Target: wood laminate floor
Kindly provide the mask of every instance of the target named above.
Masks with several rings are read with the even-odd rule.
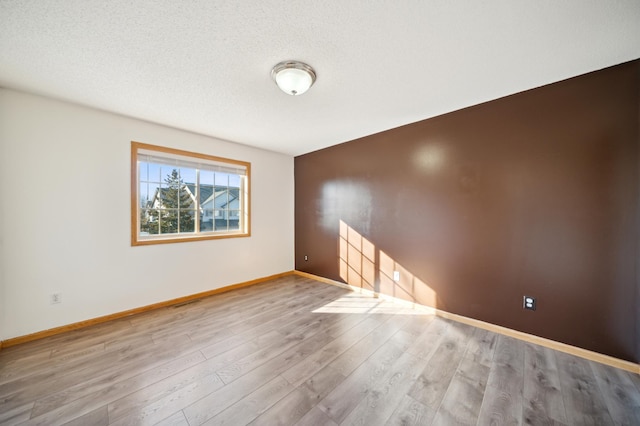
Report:
[[[190,304],[162,309],[0,350],[0,425],[222,425],[522,425],[640,425],[640,379],[638,375],[382,301],[296,276],[287,277],[203,299]]]

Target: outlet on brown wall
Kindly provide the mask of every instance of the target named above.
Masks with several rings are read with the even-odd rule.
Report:
[[[628,360],[639,361],[640,354],[636,352],[636,258],[638,222],[638,170],[640,61],[634,61],[318,151],[295,158],[296,269],[371,289],[445,310]],[[522,309],[522,299],[524,294],[536,297],[536,311]]]

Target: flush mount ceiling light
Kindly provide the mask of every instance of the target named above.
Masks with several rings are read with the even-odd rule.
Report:
[[[271,72],[272,77],[280,89],[286,93],[294,96],[303,94],[313,85],[316,79],[316,74],[312,67],[304,63],[296,61],[283,61],[274,66]]]

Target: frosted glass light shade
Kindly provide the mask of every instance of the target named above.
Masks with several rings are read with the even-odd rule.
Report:
[[[296,96],[304,93],[312,86],[315,81],[316,77],[315,71],[308,65],[300,62],[292,61],[285,61],[276,65],[272,71],[272,76],[279,88],[284,92],[290,95]]]

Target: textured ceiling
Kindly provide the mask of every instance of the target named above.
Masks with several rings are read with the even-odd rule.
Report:
[[[640,1],[528,0],[438,0],[373,1],[369,0],[263,1],[79,0],[0,0],[0,85],[70,101],[182,129],[292,155],[297,155],[634,59],[640,58]],[[290,59],[303,60],[314,67],[319,77],[308,93],[294,98],[279,91],[269,76],[273,64]]]

